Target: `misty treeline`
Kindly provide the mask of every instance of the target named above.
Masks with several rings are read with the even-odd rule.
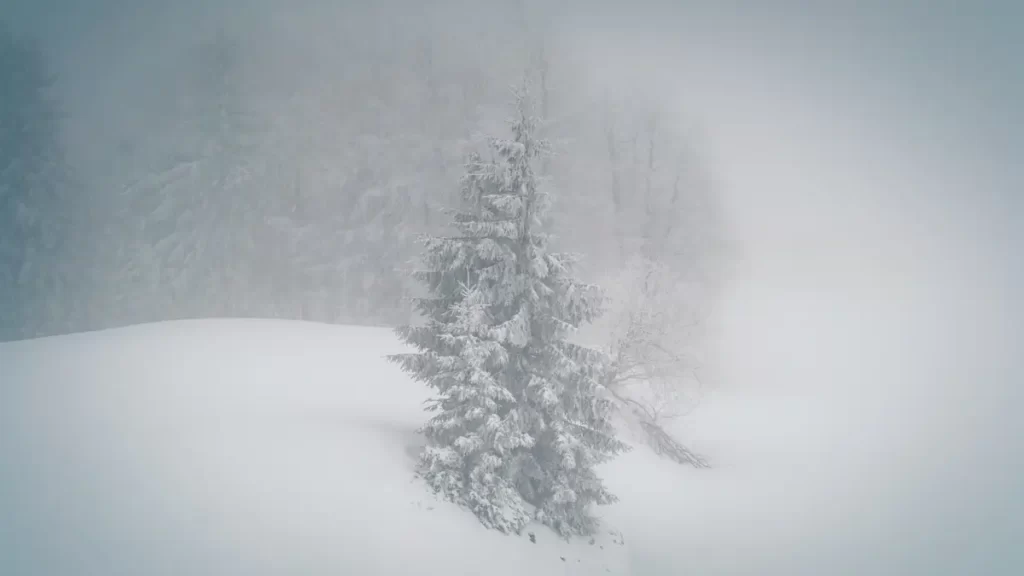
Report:
[[[78,133],[73,150],[66,135],[75,94],[61,91],[54,67],[32,41],[7,27],[0,34],[0,220],[0,341],[174,319],[209,317],[266,317],[394,326],[416,320],[408,299],[419,289],[408,277],[418,235],[438,231],[448,220],[443,211],[459,206],[458,183],[468,153],[486,153],[486,136],[504,131],[511,86],[527,75],[537,102],[541,135],[553,143],[553,154],[537,168],[543,184],[553,190],[552,230],[556,247],[584,254],[582,273],[589,280],[626,287],[658,278],[695,293],[717,282],[716,258],[723,241],[718,215],[698,158],[664,107],[641,86],[616,86],[566,48],[552,28],[516,3],[479,7],[453,18],[456,1],[396,19],[385,5],[346,8],[346,14],[287,51],[276,53],[284,42],[227,21],[185,34],[159,66],[118,108],[124,118],[75,124],[96,126],[95,138]],[[611,316],[636,331],[637,313]]]

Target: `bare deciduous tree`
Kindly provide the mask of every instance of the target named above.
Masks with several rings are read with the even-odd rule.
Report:
[[[685,414],[701,385],[698,372],[700,365],[699,332],[706,310],[698,284],[685,282],[668,267],[643,257],[634,258],[610,285],[614,287],[609,295],[610,307],[607,322],[600,327],[604,331],[605,345],[611,362],[606,373],[606,386],[618,403],[623,420],[657,452],[679,462],[702,468],[709,466],[706,461],[673,438],[663,427],[670,421]]]

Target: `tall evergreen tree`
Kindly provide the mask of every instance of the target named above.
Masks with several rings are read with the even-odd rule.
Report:
[[[52,95],[52,78],[40,51],[30,44],[26,44],[0,25],[0,341],[56,334],[68,330],[71,316],[74,260],[70,218],[74,211],[68,177],[60,136],[61,110]]]
[[[548,149],[545,142],[535,138],[536,121],[530,113],[526,89],[516,92],[516,116],[511,122],[512,139],[491,139],[495,162],[485,162],[478,156],[471,157],[461,191],[469,208],[454,213],[455,235],[425,239],[425,269],[416,274],[430,292],[415,303],[427,320],[424,325],[399,329],[399,335],[419,352],[392,356],[404,369],[436,390],[428,409],[435,413],[423,429],[429,443],[420,460],[420,475],[437,491],[472,510],[485,525],[507,532],[517,532],[533,517],[565,536],[590,533],[598,527],[589,506],[615,501],[595,472],[595,466],[626,448],[615,438],[610,416],[613,408],[599,381],[608,361],[599,352],[568,342],[568,335],[600,313],[601,293],[573,277],[574,256],[548,252],[549,236],[541,231],[550,203],[549,194],[538,184],[532,162]]]
[[[257,244],[265,248],[267,232],[262,217],[267,199],[258,187],[260,141],[265,131],[246,102],[238,41],[223,31],[201,43],[188,54],[182,73],[176,101],[169,108],[169,117],[175,120],[149,145],[168,148],[154,165],[124,190],[125,223],[134,214],[142,213],[148,217],[129,229],[139,245],[124,258],[122,276],[145,289],[137,292],[140,302],[125,307],[137,309],[138,315],[123,319],[132,322],[151,321],[155,311],[167,318],[246,315],[254,313],[255,301],[266,291],[267,279],[253,272]]]

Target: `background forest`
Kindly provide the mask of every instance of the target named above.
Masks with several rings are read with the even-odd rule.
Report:
[[[655,76],[620,82],[628,67],[610,72],[582,51],[583,39],[553,33],[558,22],[522,1],[483,7],[453,0],[421,7],[385,2],[333,6],[304,3],[251,16],[169,7],[144,17],[165,19],[167,31],[191,30],[190,36],[147,37],[163,49],[140,59],[129,53],[103,53],[142,30],[154,35],[153,24],[131,9],[110,12],[104,26],[122,38],[97,38],[87,47],[104,68],[88,70],[54,66],[29,35],[8,26],[0,33],[0,81],[5,91],[0,188],[0,339],[9,340],[173,319],[205,317],[271,317],[354,324],[395,325],[412,320],[408,271],[419,234],[437,232],[458,200],[464,160],[470,152],[484,152],[485,136],[503,132],[512,87],[527,75],[555,153],[539,170],[556,201],[552,226],[560,248],[583,253],[586,279],[599,282],[657,270],[687,280],[694,309],[703,309],[720,278],[724,235],[710,179],[673,103],[659,100]],[[104,78],[84,92],[81,76],[87,72]]]

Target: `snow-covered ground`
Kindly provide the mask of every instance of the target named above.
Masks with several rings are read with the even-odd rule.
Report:
[[[389,330],[286,322],[231,320],[169,323],[0,345],[0,575],[370,575],[761,574],[1007,574],[1009,521],[997,526],[978,494],[1004,489],[1008,478],[942,464],[950,460],[912,450],[913,435],[875,425],[898,407],[802,394],[718,391],[708,394],[680,431],[687,442],[710,458],[715,468],[704,472],[663,461],[641,447],[604,468],[604,474],[622,502],[602,510],[606,530],[593,542],[562,542],[543,527],[532,528],[537,541],[484,530],[470,514],[432,497],[412,475],[426,390],[382,358],[401,347]],[[933,474],[960,477],[956,491],[979,491],[953,503]]]

